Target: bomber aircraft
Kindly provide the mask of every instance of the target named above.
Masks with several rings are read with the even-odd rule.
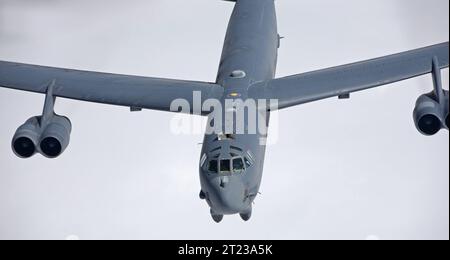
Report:
[[[201,185],[200,198],[207,202],[214,222],[221,222],[224,216],[238,214],[245,222],[251,218],[253,202],[258,195],[262,178],[267,136],[267,128],[271,112],[320,100],[335,97],[346,100],[353,93],[432,73],[434,89],[418,98],[413,114],[416,127],[421,134],[431,136],[443,129],[449,130],[449,92],[442,87],[441,73],[449,64],[449,42],[361,62],[280,78],[275,77],[278,51],[281,38],[277,30],[276,10],[274,0],[227,0],[235,5],[228,27],[216,82],[199,82],[93,72],[0,61],[0,87],[46,94],[43,114],[31,118],[18,128],[12,140],[12,151],[21,158],[28,158],[38,153],[48,158],[55,158],[61,155],[68,146],[72,127],[69,119],[54,112],[55,98],[65,98],[128,107],[133,111],[145,109],[201,115],[209,118],[200,159],[199,169]]]

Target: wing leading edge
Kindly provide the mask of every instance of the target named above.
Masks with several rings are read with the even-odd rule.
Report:
[[[327,98],[347,95],[351,93],[392,83],[427,74],[432,72],[433,59],[436,57],[439,63],[440,70],[449,66],[449,42],[441,44],[392,55],[366,61],[336,67],[272,80],[270,81],[258,83],[250,87],[249,92],[249,96],[259,99],[278,99],[278,108],[281,109]]]
[[[164,111],[170,111],[171,102],[177,99],[183,99],[189,102],[191,106],[191,114],[193,106],[193,91],[201,92],[202,96],[201,101],[212,98],[219,98],[223,92],[223,88],[219,85],[211,83],[154,78],[74,70],[41,66],[0,61],[0,86],[8,88],[45,94],[50,83],[54,82],[54,88],[53,92],[54,96],[84,101],[137,108],[150,109]]]

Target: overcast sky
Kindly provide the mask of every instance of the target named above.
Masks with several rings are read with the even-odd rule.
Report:
[[[125,108],[58,99],[56,111],[71,118],[73,126],[71,145],[59,159],[49,160],[38,155],[28,160],[16,159],[10,148],[11,138],[19,125],[42,111],[44,96],[0,88],[0,239],[65,239],[70,236],[85,239],[391,239],[449,239],[449,133],[445,130],[433,137],[423,137],[414,127],[412,113],[416,98],[432,89],[431,76],[419,78],[356,94],[348,102],[332,99],[285,110],[280,113],[279,141],[268,148],[261,195],[256,201],[252,221],[245,223],[237,216],[227,216],[220,225],[212,222],[206,202],[197,199],[200,188],[198,170],[202,136],[176,136],[169,131],[172,114],[152,111],[131,113]],[[0,60],[127,74],[208,81],[215,80],[225,32],[233,4],[228,2],[205,0],[138,0],[126,1],[0,0]],[[385,55],[447,41],[449,37],[449,0],[278,0],[279,33],[285,37],[279,55],[278,77]],[[448,69],[443,76],[445,88],[449,85]]]

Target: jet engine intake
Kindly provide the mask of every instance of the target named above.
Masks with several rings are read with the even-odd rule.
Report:
[[[43,131],[41,136],[39,145],[41,153],[45,156],[49,158],[55,158],[62,154],[65,150],[69,144],[72,127],[70,120],[68,118],[63,116],[57,115],[53,116],[48,124]]]
[[[12,148],[14,152],[18,157],[23,158],[29,158],[33,156],[37,151],[37,146],[39,141],[40,133],[40,123],[41,117],[33,117],[28,119],[24,124],[17,129],[12,140]]]
[[[447,106],[447,111],[445,111],[444,104],[439,104],[435,97],[434,93],[424,95],[420,96],[417,100],[413,115],[415,124],[419,132],[425,135],[430,136],[434,135],[439,132],[443,128],[448,128],[448,98],[445,106]]]

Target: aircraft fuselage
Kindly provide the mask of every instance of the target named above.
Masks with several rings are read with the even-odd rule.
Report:
[[[240,214],[247,220],[250,216],[253,202],[258,194],[262,178],[264,159],[266,146],[265,142],[267,135],[259,133],[237,133],[235,129],[231,132],[223,131],[222,135],[215,134],[205,134],[200,163],[201,197],[206,200],[211,209],[212,216],[219,218],[215,221],[220,221],[223,215]],[[279,39],[274,0],[239,0],[234,9],[228,27],[216,82],[224,88],[224,94],[221,101],[224,108],[226,100],[235,99],[247,100],[248,96],[248,89],[253,83],[269,80],[275,77]],[[244,124],[247,131],[248,120],[244,119]],[[269,114],[267,114],[265,123],[268,124]]]

